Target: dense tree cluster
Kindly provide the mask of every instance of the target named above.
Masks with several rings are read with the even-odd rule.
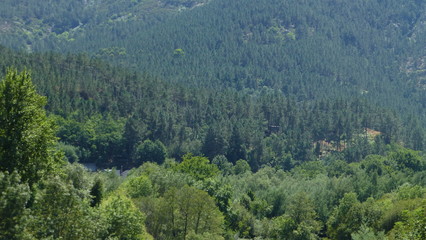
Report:
[[[425,132],[426,108],[424,51],[426,3],[416,0],[337,1],[333,0],[162,0],[158,1],[122,0],[16,1],[5,0],[0,3],[0,42],[8,47],[0,47],[0,239],[262,239],[339,239],[426,239],[426,183]],[[95,163],[101,171],[91,173],[78,163]]]
[[[357,162],[370,153],[382,153],[384,144],[404,142],[406,146],[421,151],[425,144],[423,127],[414,115],[407,123],[394,111],[373,105],[361,97],[353,99],[342,98],[300,102],[290,96],[286,97],[282,92],[265,87],[255,91],[238,91],[231,89],[187,88],[179,84],[170,84],[153,77],[124,71],[83,55],[71,55],[67,57],[53,54],[17,54],[3,48],[1,53],[5,57],[0,64],[4,66],[14,63],[18,66],[27,65],[33,69],[34,80],[42,93],[48,97],[47,109],[59,126],[58,133],[61,142],[60,149],[65,152],[70,161],[95,162],[102,166],[138,166],[144,161],[163,162],[166,156],[179,159],[186,153],[202,154],[210,159],[223,155],[234,165],[239,159],[246,160],[254,170],[266,165],[289,170],[300,163],[313,160],[335,151],[340,152],[347,162]]]
[[[116,237],[120,239],[142,239],[147,234],[143,223],[144,215],[134,207],[133,202],[121,194],[112,195],[100,204],[91,204],[95,201],[99,202],[103,191],[98,182],[80,165],[72,165],[66,164],[60,153],[55,148],[57,141],[52,123],[47,117],[44,108],[45,98],[37,94],[31,80],[30,75],[26,72],[19,73],[15,70],[10,69],[0,84],[0,110],[1,114],[0,131],[0,239],[110,239]]]
[[[29,48],[35,51],[86,52],[90,55],[99,57],[140,72],[148,72],[169,81],[184,82],[193,85],[231,87],[239,90],[269,87],[282,91],[285,95],[294,97],[297,101],[344,96],[357,97],[361,95],[373,102],[401,111],[406,115],[413,114],[425,117],[424,70],[424,40],[426,31],[423,25],[426,5],[423,1],[377,0],[363,2],[326,0],[290,1],[270,0],[242,0],[232,1],[222,0],[200,1],[160,1],[157,5],[151,1],[105,1],[101,4],[97,1],[57,1],[53,4],[45,3],[23,4],[28,1],[4,1],[4,9],[13,9],[2,13],[6,22],[13,24],[12,17],[6,15],[16,13],[18,19],[30,16],[29,24],[37,19],[56,22],[48,27],[67,28],[68,24],[58,23],[78,21],[82,25],[59,35],[39,38],[37,29],[28,29],[20,36],[11,37],[7,30],[2,32],[2,43],[8,46],[17,45],[21,49]],[[201,5],[191,10],[178,12],[170,11],[169,6],[180,5]],[[37,16],[37,12],[48,9],[50,13]],[[17,13],[17,9],[28,10],[24,13]],[[31,35],[30,43],[26,43],[27,35]],[[154,23],[146,19],[158,18]],[[4,29],[15,28],[6,24]],[[85,14],[91,19],[85,20]]]
[[[235,237],[245,238],[282,239],[317,239],[324,237],[335,239],[363,239],[367,237],[397,239],[420,239],[424,237],[426,191],[424,179],[426,171],[426,160],[422,153],[398,145],[366,140],[364,148],[381,148],[377,156],[363,149],[359,159],[345,158],[346,150],[329,153],[320,160],[302,162],[290,170],[285,170],[279,165],[264,164],[257,172],[252,172],[248,163],[241,159],[233,163],[222,155],[216,155],[212,161],[205,157],[186,154],[181,162],[166,158],[160,144],[147,140],[140,144],[155,157],[161,156],[161,161],[148,159],[138,168],[132,169],[126,179],[113,172],[90,173],[77,163],[71,164],[60,161],[60,155],[53,148],[57,143],[52,128],[45,132],[38,131],[45,126],[52,126],[43,109],[42,97],[36,93],[28,73],[9,70],[0,86],[0,97],[2,116],[9,116],[0,123],[2,142],[8,143],[6,130],[14,122],[16,129],[22,128],[32,134],[21,134],[13,143],[18,144],[38,144],[42,149],[26,148],[24,153],[20,148],[4,144],[0,145],[0,152],[15,156],[6,159],[1,154],[0,189],[0,237],[6,239],[151,239],[231,239]],[[32,119],[39,124],[30,124],[20,121],[27,114],[36,114]],[[26,155],[37,164],[25,164],[26,168],[21,168]],[[42,139],[37,137],[37,133],[44,134]],[[275,133],[269,137],[276,137]]]

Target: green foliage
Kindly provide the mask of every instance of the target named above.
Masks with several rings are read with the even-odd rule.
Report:
[[[424,165],[425,165],[424,161],[422,161],[421,157],[418,152],[408,149],[401,149],[394,152],[391,152],[388,157],[391,161],[397,165],[398,169],[402,170],[404,169],[408,169],[416,171],[420,171],[424,169]]]
[[[405,211],[403,214],[403,220],[396,223],[390,234],[390,239],[422,239],[426,238],[426,214],[425,201],[423,200],[422,206],[412,211]]]
[[[90,58],[85,54],[64,56],[52,54],[31,54],[15,53],[0,47],[1,54],[5,56],[0,65],[16,64],[21,68],[25,65],[29,65],[34,73],[34,81],[41,92],[49,96],[47,108],[50,112],[57,114],[54,118],[59,126],[58,135],[69,158],[74,159],[76,154],[80,162],[96,162],[99,167],[122,167],[129,168],[135,166],[136,149],[143,140],[150,139],[154,142],[161,141],[168,149],[168,157],[179,158],[187,152],[192,152],[197,155],[204,154],[211,159],[218,155],[224,155],[233,163],[240,159],[245,159],[254,171],[265,165],[288,170],[299,164],[316,158],[312,144],[321,142],[331,145],[331,149],[327,150],[321,145],[316,154],[321,158],[330,156],[338,148],[345,154],[338,158],[350,162],[359,161],[369,153],[384,153],[383,140],[381,147],[367,138],[361,137],[365,127],[382,131],[382,135],[392,135],[395,141],[405,138],[404,129],[400,118],[387,109],[375,106],[370,101],[354,98],[310,100],[300,104],[291,96],[284,97],[281,91],[277,91],[266,87],[261,89],[240,91],[232,89],[193,87],[188,88],[185,83],[168,83],[150,76],[127,71]]]
[[[173,53],[174,57],[183,57],[185,54],[185,52],[181,49],[175,49]]]
[[[165,192],[172,188],[176,188],[179,189],[193,181],[193,178],[189,175],[181,172],[177,172],[173,169],[177,166],[175,165],[171,166],[170,168],[166,168],[158,165],[154,163],[147,162],[137,169],[134,169],[129,172],[129,177],[138,177],[143,175],[148,177],[152,185],[152,189],[154,193],[158,193],[160,195],[164,195]]]
[[[319,229],[318,223],[312,222],[306,222],[296,223],[293,218],[287,215],[284,215],[273,219],[273,224],[271,232],[273,239],[277,239],[302,240],[310,240],[319,239],[316,233]],[[315,225],[308,225],[312,223]]]
[[[333,160],[329,165],[327,170],[328,170],[327,172],[330,177],[337,177],[347,175],[353,175],[354,173],[354,171],[348,163],[342,160]]]
[[[75,1],[5,1],[0,2],[0,27],[2,43],[36,52],[30,55],[0,47],[0,68],[5,75],[0,88],[0,238],[15,239],[36,238],[67,239],[148,239],[143,224],[156,239],[219,239],[226,238],[275,239],[383,239],[385,232],[389,239],[424,239],[425,158],[420,151],[425,147],[424,41],[426,32],[423,24],[426,3],[417,0],[357,1],[277,0],[151,1]],[[124,180],[114,172],[89,173],[77,164],[63,166],[60,176],[52,176],[62,158],[57,150],[63,151],[68,161],[95,162],[101,167],[121,166],[128,168],[141,165]],[[32,67],[38,91],[49,97],[48,102],[37,94],[28,74],[6,69],[9,65]],[[57,145],[52,122],[45,116],[44,105],[58,124],[61,143]],[[88,52],[80,55],[44,54],[45,50],[67,52]],[[103,63],[91,56],[101,57],[126,69]],[[183,161],[178,163],[171,159],[164,160],[167,155]],[[132,71],[153,73],[158,78]],[[416,151],[396,145],[402,143]]]
[[[161,164],[163,163],[167,155],[167,151],[164,145],[160,140],[159,142],[158,140],[154,142],[150,140],[145,140],[144,142],[139,144],[136,146],[135,155],[135,160],[138,164],[136,165],[140,165],[142,163],[147,161],[156,163]]]
[[[294,195],[290,201],[286,211],[286,215],[279,217],[274,220],[274,223],[279,226],[274,226],[282,229],[275,229],[276,239],[318,239],[317,233],[321,230],[321,224],[316,219],[316,215],[313,204],[309,199],[306,193],[300,192]]]
[[[71,239],[94,239],[106,231],[103,219],[99,218],[97,210],[90,207],[89,200],[86,193],[73,187],[72,183],[68,183],[59,177],[53,177],[44,181],[40,184],[35,203],[33,208],[31,224],[31,229],[36,238],[49,238],[56,239],[60,238]]]
[[[294,220],[287,216],[283,215],[273,219],[273,224],[272,231],[271,235],[272,235],[274,239],[295,239],[294,235],[293,237],[293,232],[297,227],[296,222],[295,224]]]
[[[185,185],[182,189],[178,190],[173,188],[167,191],[162,198],[154,199],[146,199],[142,204],[142,209],[147,215],[147,229],[152,236],[157,239],[184,239],[193,238],[197,239],[204,236],[209,236],[213,239],[220,239],[223,231],[223,216],[217,208],[213,199],[205,192]]]
[[[296,167],[292,169],[293,174],[296,176],[298,176],[308,178],[314,178],[316,175],[325,173],[325,167],[323,162],[321,161],[311,161],[309,162],[305,162],[299,166]]]
[[[235,163],[237,160],[242,159],[246,159],[247,156],[244,144],[244,140],[243,140],[241,135],[240,130],[235,127],[234,128],[232,134],[229,141],[229,148],[227,153],[227,157],[230,162]]]
[[[250,165],[247,163],[248,162],[242,159],[238,159],[240,160],[236,161],[234,168],[234,173],[237,174],[242,174],[246,172],[251,172],[251,170]]]
[[[44,108],[46,102],[46,98],[39,95],[31,81],[30,74],[26,71],[19,73],[15,70],[9,69],[4,79],[0,83],[0,170],[9,172],[18,171],[24,181],[32,185],[56,169],[62,160],[60,154],[55,151],[54,146],[56,144],[55,129],[52,121],[47,118]]]
[[[57,146],[58,150],[64,153],[66,160],[71,163],[78,162],[79,160],[78,153],[77,155],[78,149],[78,148],[72,145],[70,145],[59,142]]]
[[[385,174],[386,168],[385,163],[385,159],[383,156],[377,155],[368,155],[361,163],[361,168],[363,168],[367,174],[374,174],[381,175]]]
[[[144,235],[144,224],[143,226],[144,217],[142,213],[134,206],[131,200],[124,196],[118,195],[111,196],[102,203],[101,206],[102,211],[105,215],[108,226],[107,231],[109,239],[136,239],[142,239]]]
[[[117,172],[115,168],[102,172],[100,173],[98,173],[99,178],[105,183],[105,193],[109,193],[114,191],[118,189],[120,185],[123,181],[123,179]]]
[[[124,154],[122,149],[124,128],[125,123],[124,119],[113,119],[110,115],[104,116],[97,114],[80,121],[76,120],[77,116],[73,115],[66,119],[58,116],[56,116],[56,122],[60,125],[58,134],[63,142],[75,146],[74,150],[81,162],[94,162],[98,164],[98,166],[107,166],[114,162],[125,164],[130,164],[122,161],[122,159]],[[72,153],[68,147],[64,149],[73,157],[73,151]]]
[[[105,192],[104,185],[104,184],[100,177],[96,178],[94,183],[90,190],[90,195],[92,198],[91,205],[92,207],[99,206],[104,197]]]
[[[191,176],[196,180],[204,180],[208,178],[211,178],[215,176],[219,173],[219,170],[216,165],[210,163],[209,159],[205,157],[198,156],[194,156],[191,154],[187,154],[183,156],[183,160],[180,164],[176,166],[176,170],[190,175]]]
[[[103,2],[65,1],[61,0],[51,4],[29,0],[28,4],[21,2],[3,1],[0,9],[6,9],[1,15],[3,34],[2,43],[22,49],[28,48],[34,51],[88,52],[96,56],[103,49],[111,49],[113,54],[109,57],[109,51],[103,57],[122,66],[148,72],[174,82],[183,82],[216,87],[230,86],[239,90],[246,89],[259,90],[265,87],[281,90],[286,96],[292,95],[299,100],[311,100],[338,96],[363,98],[391,107],[395,110],[422,115],[424,104],[422,73],[424,69],[422,65],[424,42],[420,40],[425,33],[421,20],[424,16],[425,3],[417,0],[408,0],[403,3],[397,0],[358,2],[339,2],[333,5],[328,1],[296,1],[237,0],[230,2],[225,0],[203,1],[186,0],[144,1],[107,0]],[[351,133],[341,128],[329,139],[340,145]],[[344,120],[346,115],[337,114],[331,119],[343,127],[352,124]],[[398,129],[389,127],[384,135],[385,141],[395,139]],[[421,131],[404,141],[412,145],[422,146],[412,139],[422,139]],[[190,58],[175,58],[175,49],[183,49]],[[57,34],[69,33],[67,39],[60,39]],[[397,120],[391,117],[385,119],[390,123]],[[126,54],[119,55],[125,45]],[[282,127],[275,122],[269,126]],[[414,121],[412,127],[416,129]]]
[[[336,239],[350,239],[350,234],[359,230],[362,224],[362,212],[361,203],[357,199],[357,195],[354,193],[347,193],[339,202],[339,204],[334,210],[327,223],[328,234],[331,238]]]
[[[233,167],[234,167],[232,163],[228,161],[228,160],[225,156],[221,155],[217,155],[217,156],[213,158],[212,163],[218,166],[219,170],[221,171],[223,175],[228,175],[232,173],[233,171]]]
[[[226,140],[222,134],[216,130],[212,128],[210,128],[207,133],[204,140],[203,145],[201,150],[204,155],[210,159],[213,159],[215,156],[220,155],[224,155],[227,151],[227,144]]]
[[[73,185],[74,188],[81,191],[85,192],[88,188],[89,189],[92,183],[91,178],[88,171],[83,165],[77,163],[73,163],[71,164],[67,164],[63,167],[63,171],[64,175],[62,175],[62,178],[67,182]]]
[[[406,184],[399,186],[396,192],[398,194],[396,195],[398,200],[404,200],[420,198],[424,197],[426,193],[426,189],[417,185]]]
[[[152,188],[152,184],[150,180],[147,176],[142,175],[140,176],[129,179],[127,183],[125,183],[125,188],[128,195],[132,198],[145,197],[151,195],[153,191]]]
[[[351,238],[354,240],[385,240],[386,238],[383,232],[376,233],[374,230],[364,225],[362,225],[359,231],[351,234]]]
[[[21,182],[19,175],[15,172],[11,174],[0,172],[0,239],[31,239],[31,236],[28,231],[28,227],[30,211],[26,207],[30,200],[31,194],[28,184]]]

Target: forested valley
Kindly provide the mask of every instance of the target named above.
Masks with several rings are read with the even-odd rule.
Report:
[[[0,25],[0,128],[0,239],[343,239],[426,239],[426,77],[426,3],[419,1],[378,0],[364,1],[307,0],[301,1],[205,0],[36,1],[32,0],[6,1],[1,2]]]

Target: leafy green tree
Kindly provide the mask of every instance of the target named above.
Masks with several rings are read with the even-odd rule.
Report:
[[[228,160],[225,156],[221,155],[217,155],[217,156],[213,158],[212,163],[218,166],[219,170],[223,173],[222,174],[226,176],[227,175],[231,174],[233,169],[233,164],[230,162]]]
[[[210,197],[206,192],[187,186],[176,192],[179,214],[177,217],[177,221],[179,225],[184,240],[187,236],[192,230],[195,234],[202,234],[205,232],[220,236],[222,232],[223,217],[219,210],[216,206],[213,198]]]
[[[83,126],[84,131],[88,138],[86,147],[89,151],[90,155],[88,160],[95,162],[99,165],[102,166],[102,165],[107,166],[114,162],[118,165],[119,164],[126,164],[126,162],[122,162],[123,148],[122,149],[124,127],[125,123],[125,119],[123,118],[116,119],[109,115],[104,116],[100,114],[98,114],[91,117],[87,120]]]
[[[375,229],[370,228],[365,225],[362,225],[360,229],[356,232],[351,234],[352,239],[355,240],[385,240],[386,238],[384,232],[379,232],[377,233],[373,230]]]
[[[426,200],[423,200],[422,206],[411,211],[403,211],[403,217],[402,221],[396,222],[394,227],[390,233],[391,239],[426,239]]]
[[[300,192],[295,195],[291,199],[287,208],[286,214],[279,217],[273,219],[272,235],[275,239],[304,240],[311,240],[318,239],[317,235],[321,228],[320,222],[316,220],[317,216],[313,204],[308,197],[306,193]]]
[[[126,191],[131,198],[136,198],[140,197],[147,196],[153,193],[152,185],[151,181],[147,176],[143,175],[135,177],[134,177],[130,179],[125,183],[125,187]]]
[[[158,164],[162,164],[164,161],[167,155],[167,151],[164,145],[159,141],[156,141],[146,140],[142,143],[141,143],[136,147],[135,158],[136,161],[139,165],[146,161],[158,163]]]
[[[230,207],[230,212],[228,218],[229,227],[233,230],[237,232],[240,238],[247,238],[251,239],[254,238],[255,233],[254,232],[254,223],[256,220],[255,218],[246,207],[242,205],[243,203],[233,202]]]
[[[283,239],[281,240],[288,239],[294,239],[293,232],[297,227],[297,225],[292,218],[287,215],[283,215],[273,219],[272,227],[271,232],[270,234],[273,239]]]
[[[238,175],[238,174],[242,174],[246,172],[251,172],[251,169],[249,164],[244,160],[240,159],[238,160],[237,160],[235,165],[234,168],[234,173]]]
[[[220,172],[217,166],[213,164],[211,164],[208,158],[204,157],[196,156],[191,155],[193,154],[187,154],[183,156],[183,161],[178,165],[176,167],[177,170],[190,175],[191,176],[196,180],[204,180],[215,176]]]
[[[137,116],[130,116],[132,117],[128,118],[124,127],[124,146],[126,149],[127,157],[131,158],[137,144],[147,137],[148,135],[147,125],[144,122],[140,120],[141,118]]]
[[[18,171],[24,182],[29,182],[30,186],[57,168],[58,164],[62,162],[62,158],[55,148],[56,140],[53,122],[47,118],[44,108],[46,102],[46,98],[39,95],[31,81],[31,75],[26,71],[19,73],[13,69],[9,69],[4,79],[0,84],[0,170],[9,172]]]
[[[361,203],[359,202],[355,193],[346,193],[343,198],[339,201],[339,205],[335,208],[327,223],[327,228],[328,234],[332,239],[336,239],[341,240],[350,239],[351,234],[359,230],[362,224],[363,217],[363,213]]]
[[[219,209],[225,216],[225,218],[229,217],[229,210],[230,202],[232,198],[232,195],[233,191],[231,186],[224,181],[220,181],[220,178],[211,178],[203,182],[203,184],[202,189],[208,193],[211,197],[213,197]]]
[[[26,206],[30,199],[31,193],[27,183],[22,183],[19,176],[16,172],[9,174],[6,172],[0,172],[0,239],[9,239],[13,240],[24,239],[31,239],[31,235],[29,234],[27,226],[28,226],[30,213]]]
[[[92,180],[89,171],[82,165],[77,163],[73,163],[71,164],[67,164],[62,168],[64,173],[61,177],[63,178],[65,182],[72,184],[73,187],[78,190],[84,192],[88,189],[89,189],[92,184]]]
[[[224,221],[223,216],[216,205],[214,199],[204,191],[186,185],[180,189],[172,188],[165,193],[164,197],[156,198],[147,198],[142,201],[142,211],[146,212],[147,216],[147,227],[149,232],[157,239],[197,239],[207,235],[212,237],[211,239],[221,238],[223,231],[223,227]]]
[[[380,176],[381,175],[385,174],[385,168],[384,161],[385,163],[385,158],[379,155],[368,155],[365,159],[361,161],[361,168],[365,170],[367,174],[371,175],[372,174],[376,174]]]
[[[299,227],[305,227],[304,231],[308,238],[312,239],[318,233],[321,228],[320,222],[316,221],[317,215],[314,209],[315,205],[313,203],[305,192],[299,192],[294,195],[289,202],[286,213],[292,218]]]
[[[65,156],[66,159],[71,163],[78,162],[79,160],[78,153],[77,155],[78,149],[78,148],[72,145],[61,143],[63,142],[59,142],[57,146],[58,150],[63,152]]]
[[[32,209],[31,230],[36,238],[43,239],[95,239],[106,233],[106,224],[97,208],[91,208],[89,195],[85,191],[74,188],[73,183],[63,181],[58,175],[44,180],[39,185],[34,205]]]
[[[422,171],[425,165],[424,161],[422,161],[421,157],[417,151],[412,150],[404,148],[390,153],[388,157],[392,162],[396,164],[399,170],[408,169],[415,171]]]
[[[107,233],[107,238],[112,239],[129,240],[133,240],[143,239],[145,234],[144,224],[144,217],[142,213],[135,207],[131,200],[124,196],[117,195],[113,195],[107,199],[101,204],[101,208],[105,216],[106,220],[108,224]]]

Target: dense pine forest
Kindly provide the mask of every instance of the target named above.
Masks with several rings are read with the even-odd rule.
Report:
[[[5,0],[0,3],[0,79],[0,239],[348,239],[426,239],[426,65],[426,2],[415,0],[372,0],[368,1],[330,0],[233,0],[77,0],[65,1]],[[97,171],[90,171],[82,165],[96,165]]]

